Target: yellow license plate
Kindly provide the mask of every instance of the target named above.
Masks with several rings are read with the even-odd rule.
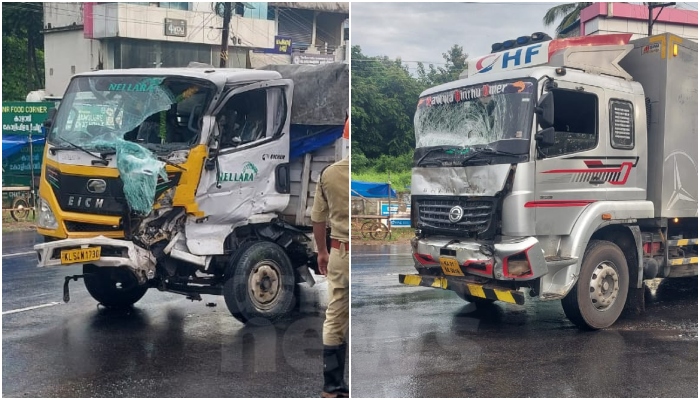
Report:
[[[82,249],[78,249],[68,250],[61,251],[61,264],[66,264],[83,263],[91,261],[99,260],[101,253],[101,247],[97,246],[98,247],[90,247]]]
[[[459,264],[455,258],[439,257],[441,267],[445,275],[458,276],[465,276],[461,269]]]

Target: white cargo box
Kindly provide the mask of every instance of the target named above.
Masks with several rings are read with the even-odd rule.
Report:
[[[698,215],[698,74],[697,43],[671,34],[665,34],[631,41],[634,46],[633,50],[619,63],[632,77],[642,85],[647,99],[648,141],[648,198],[654,203],[655,217],[694,217]]]

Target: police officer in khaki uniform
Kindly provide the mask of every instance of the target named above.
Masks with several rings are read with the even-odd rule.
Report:
[[[347,347],[346,339],[349,321],[349,164],[347,157],[328,167],[322,172],[317,188],[311,217],[313,224],[314,237],[318,248],[318,264],[320,272],[327,277],[330,299],[323,328],[324,383],[322,397],[332,398],[349,396],[349,390],[344,378]],[[330,223],[331,233],[331,251],[329,256],[326,238],[326,224]]]

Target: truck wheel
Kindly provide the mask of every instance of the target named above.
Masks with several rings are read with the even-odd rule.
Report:
[[[10,212],[11,216],[15,221],[20,222],[26,220],[29,214],[29,204],[27,200],[23,197],[18,197],[13,201],[12,206],[13,210]]]
[[[257,242],[244,247],[239,257],[229,267],[228,278],[225,283],[223,292],[228,309],[235,318],[244,323],[258,318],[272,322],[276,321],[289,314],[295,308],[295,275],[290,259],[280,246],[271,242]]]
[[[624,307],[629,288],[629,274],[627,262],[621,249],[615,244],[609,241],[593,240],[588,246],[585,252],[578,281],[562,301],[564,311],[569,320],[582,329],[599,329],[611,326],[619,317]]]
[[[85,264],[83,270],[85,287],[91,296],[105,307],[112,308],[122,308],[131,306],[142,298],[145,294],[148,288],[146,285],[139,285],[135,277],[127,270],[120,268],[110,268],[100,267],[90,264]]]

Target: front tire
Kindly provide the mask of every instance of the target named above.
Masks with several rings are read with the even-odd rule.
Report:
[[[139,285],[136,279],[130,271],[121,268],[99,267],[91,264],[87,264],[83,266],[84,282],[86,289],[93,298],[104,306],[110,308],[123,308],[132,306],[144,296],[148,288],[146,285]]]
[[[581,329],[600,329],[609,327],[618,319],[625,305],[629,287],[629,272],[627,262],[621,249],[615,244],[609,241],[593,240],[588,246],[585,252],[578,281],[562,301],[564,311],[569,320]]]
[[[225,283],[223,292],[228,309],[235,318],[244,323],[256,319],[260,319],[274,322],[289,314],[294,308],[296,304],[295,287],[295,276],[291,261],[283,249],[277,244],[270,242],[257,242],[244,247],[239,257],[229,267],[228,278]]]

